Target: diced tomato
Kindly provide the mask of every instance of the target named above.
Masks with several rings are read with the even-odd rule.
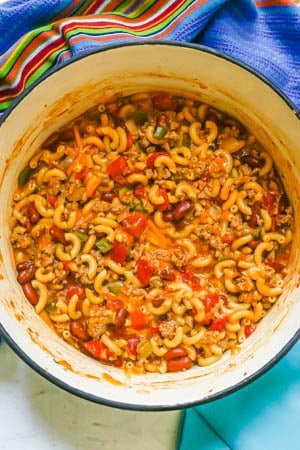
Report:
[[[84,287],[74,283],[71,283],[68,288],[66,296],[67,301],[69,301],[72,297],[72,296],[76,294],[77,295],[79,300],[84,300],[85,296],[85,291]]]
[[[157,157],[164,155],[168,155],[167,154],[166,152],[154,152],[150,154],[147,159],[146,164],[148,168],[153,169],[154,167],[154,163]]]
[[[157,125],[163,126],[166,127],[170,126],[168,124],[168,118],[166,114],[162,113],[160,113],[157,118]]]
[[[244,329],[245,337],[247,338],[255,331],[255,327],[252,325],[246,325]]]
[[[221,331],[223,330],[228,319],[227,315],[224,315],[224,316],[214,319],[211,323],[209,327],[209,330],[212,331]]]
[[[212,293],[208,293],[202,301],[204,305],[205,309],[205,312],[209,312],[219,301],[219,296],[216,294]]]
[[[271,218],[271,224],[270,231],[273,232],[275,231],[277,226],[276,221],[276,217],[274,214]]]
[[[136,355],[137,355],[137,347],[140,341],[139,338],[135,337],[130,337],[127,341],[127,345],[129,350],[131,354]]]
[[[69,266],[69,262],[67,261],[62,261],[63,266],[66,273],[66,275],[70,275],[68,274],[72,271],[71,270]]]
[[[108,105],[107,106],[108,110],[111,116],[115,118],[116,119],[120,118],[119,117],[119,109],[116,103],[112,103]]]
[[[166,193],[165,189],[159,189],[158,191],[158,195],[163,197],[164,199],[164,203],[161,204],[157,207],[158,211],[164,212],[168,207],[170,202],[169,203],[169,198],[167,192]]]
[[[32,223],[28,220],[26,220],[26,228],[29,234],[31,232],[32,228]]]
[[[121,359],[119,358],[117,359],[113,362],[113,364],[114,366],[120,368],[122,367],[122,363],[123,364]]]
[[[262,199],[262,203],[264,207],[268,212],[271,215],[273,215],[275,211],[276,201],[276,197],[274,194],[270,193],[267,193],[263,195]]]
[[[147,222],[148,219],[146,215],[140,212],[131,212],[122,222],[123,227],[126,232],[137,238],[142,234],[145,229]]]
[[[154,334],[160,334],[159,329],[158,327],[151,327],[150,330],[151,333]]]
[[[123,172],[127,167],[128,166],[127,159],[123,156],[121,156],[119,157],[108,164],[107,169],[107,173],[111,178],[115,178],[123,174]]]
[[[248,244],[248,245],[250,248],[255,249],[261,241],[262,240],[251,240]]]
[[[88,173],[90,168],[86,167],[84,168],[78,172],[76,173],[75,177],[76,179],[81,181],[84,180],[85,177]]]
[[[152,98],[153,104],[155,108],[161,111],[174,110],[176,110],[177,105],[176,104],[172,98],[173,97],[169,94],[161,93],[163,94],[158,94],[153,96]]]
[[[130,315],[131,319],[131,324],[133,328],[138,330],[146,328],[146,327],[148,323],[148,319],[147,317],[142,311],[138,310],[133,310]]]
[[[117,311],[121,309],[124,305],[123,301],[116,297],[117,298],[110,298],[106,300],[106,305],[107,309],[114,311]]]
[[[193,290],[195,291],[199,291],[202,289],[200,279],[196,276],[188,272],[184,272],[182,275],[182,281],[190,285]]]
[[[112,351],[107,348],[103,343],[95,339],[92,340],[87,342],[82,343],[85,349],[86,349],[88,353],[96,359],[100,359],[106,361],[109,357],[113,355]]]
[[[282,271],[285,267],[285,265],[277,261],[273,261],[268,259],[265,259],[264,262],[264,264],[268,265],[268,266],[273,268],[276,272],[282,272]]]
[[[156,270],[154,266],[153,266],[145,259],[139,259],[137,265],[137,274],[138,278],[142,284],[147,285],[149,284],[151,276],[155,273]]]
[[[223,242],[229,244],[230,244],[234,241],[235,237],[235,236],[234,234],[226,233],[225,233],[222,238]]]
[[[112,249],[107,253],[107,256],[115,262],[122,265],[125,261],[128,255],[128,250],[126,246],[124,244],[114,240]]]
[[[139,198],[147,199],[148,197],[147,193],[143,187],[135,187],[134,190],[134,195]]]
[[[132,147],[134,140],[132,135],[129,130],[128,132],[127,130],[127,147],[128,149]]]
[[[47,200],[51,205],[55,205],[57,201],[57,196],[56,196],[52,194],[48,194],[47,199]]]

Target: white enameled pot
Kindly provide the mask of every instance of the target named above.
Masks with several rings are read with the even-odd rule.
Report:
[[[25,92],[4,117],[0,129],[0,202],[1,206],[0,229],[0,312],[1,331],[12,348],[35,370],[59,386],[81,397],[104,404],[127,409],[148,410],[176,409],[206,402],[227,394],[252,381],[267,370],[287,352],[299,337],[300,313],[299,263],[300,257],[300,210],[299,203],[300,181],[300,122],[296,112],[286,99],[257,74],[242,65],[206,48],[172,43],[146,42],[107,48],[95,53],[87,54],[52,71],[38,83]],[[218,363],[207,367],[195,367],[185,372],[166,374],[148,374],[144,376],[129,377],[119,369],[106,366],[80,353],[55,335],[37,315],[22,293],[20,286],[16,282],[16,277],[9,240],[9,223],[12,195],[19,172],[46,137],[66,122],[77,116],[102,99],[117,93],[127,94],[152,89],[163,90],[186,95],[210,103],[236,117],[249,126],[271,153],[282,177],[286,190],[295,210],[296,224],[292,253],[292,260],[283,295],[263,319],[258,328],[242,345],[239,353],[232,355],[228,352]]]

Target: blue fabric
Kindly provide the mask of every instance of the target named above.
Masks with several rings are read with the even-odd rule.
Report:
[[[277,6],[262,8],[256,8],[251,0],[233,0],[225,3],[223,7],[219,9],[213,20],[207,28],[197,36],[196,41],[202,44],[210,46],[238,59],[252,67],[271,81],[281,90],[300,108],[300,7]]]
[[[20,37],[31,30],[47,24],[56,19],[58,15],[74,2],[67,0],[48,0],[44,2],[43,0],[9,0],[0,5],[0,55],[10,48]],[[75,15],[78,8],[78,6],[74,6],[69,10],[69,15]],[[90,0],[85,3],[89,3],[92,1]]]
[[[225,449],[244,450],[258,450],[263,449],[267,450],[300,449],[300,343],[298,343],[276,366],[254,382],[238,391],[223,398],[195,408],[187,409],[183,414],[181,426],[181,435],[178,441],[178,450],[221,450]]]

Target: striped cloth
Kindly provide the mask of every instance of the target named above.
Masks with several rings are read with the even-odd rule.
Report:
[[[296,6],[296,0],[171,0],[113,0],[109,1],[93,0],[48,0],[44,2],[40,0],[5,0],[0,6],[0,114],[4,112],[15,98],[27,87],[37,80],[50,69],[89,50],[94,50],[109,44],[136,40],[155,39],[169,39],[177,41],[194,41],[214,48],[239,59],[263,74],[287,95],[297,108],[300,108],[300,10]]]

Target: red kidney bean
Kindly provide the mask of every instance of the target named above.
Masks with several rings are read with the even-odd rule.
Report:
[[[225,119],[224,122],[225,125],[228,125],[232,127],[234,126],[239,132],[239,133],[244,135],[246,132],[246,130],[244,126],[239,122],[235,120],[231,119]]]
[[[259,240],[253,240],[249,242],[248,245],[248,246],[254,250],[258,245],[261,241]]]
[[[205,118],[205,120],[211,121],[217,123],[218,123],[218,117],[213,113],[211,112],[207,114]]]
[[[252,207],[252,213],[249,219],[249,225],[253,228],[255,228],[257,225],[259,217],[260,217],[261,207],[259,202],[255,202]]]
[[[117,197],[117,194],[114,192],[104,192],[101,196],[101,200],[111,203],[113,199]]]
[[[168,118],[165,113],[160,113],[157,117],[157,125],[164,126],[168,126]]]
[[[174,272],[170,271],[169,267],[165,267],[160,273],[160,277],[165,280],[172,281],[174,281],[176,278],[176,276]]]
[[[192,361],[188,356],[185,356],[178,358],[167,361],[167,368],[169,372],[175,372],[190,368],[192,365]]]
[[[77,338],[82,341],[87,341],[91,338],[90,337],[88,333],[85,328],[83,323],[79,321],[71,321],[70,326],[70,330],[73,336]]]
[[[153,299],[152,300],[152,305],[155,307],[159,307],[163,304],[164,300],[165,300],[163,296],[159,296],[161,297],[157,297]]]
[[[57,225],[52,225],[49,231],[50,235],[55,239],[61,243],[64,244],[66,244],[67,240],[66,242],[65,236],[63,230],[56,226]]]
[[[27,268],[28,269],[23,270],[18,273],[17,280],[20,284],[24,284],[32,280],[34,276],[35,272],[35,268],[34,265],[32,265]]]
[[[213,150],[216,150],[218,146],[218,143],[216,138],[214,141],[210,143],[209,148]]]
[[[128,315],[128,311],[124,308],[122,308],[117,311],[115,321],[115,326],[116,328],[120,328],[123,327],[124,324],[127,316]]]
[[[257,158],[254,157],[250,155],[243,155],[240,159],[243,164],[247,164],[248,165],[252,168],[259,168],[261,165],[261,161]]]
[[[249,219],[249,224],[251,228],[255,228],[257,225],[257,218],[256,214],[254,214],[252,213]]]
[[[63,131],[62,135],[62,139],[66,140],[70,140],[74,139],[74,133],[72,129],[67,129]]]
[[[177,204],[172,214],[173,214],[173,216],[176,221],[179,220],[183,219],[187,213],[193,210],[194,206],[192,202],[188,200],[185,200]]]
[[[40,218],[40,215],[35,206],[34,203],[30,203],[28,206],[27,211],[27,216],[29,220],[32,224],[34,224],[38,222]]]
[[[22,288],[23,292],[25,296],[31,304],[35,306],[38,302],[39,301],[39,297],[36,291],[30,282],[28,282],[24,284],[23,283]]]
[[[280,197],[279,201],[278,208],[279,213],[284,213],[289,205],[289,201],[286,195],[284,194],[283,193]]]
[[[169,211],[165,212],[163,214],[163,220],[166,222],[172,222],[174,219],[173,213]]]
[[[53,132],[44,142],[42,148],[46,148],[49,147],[59,141],[60,136],[58,132]]]
[[[167,361],[171,361],[169,360],[181,358],[187,356],[187,350],[184,348],[180,347],[176,347],[167,351],[168,352],[164,355],[164,359]]]
[[[33,264],[34,263],[30,260],[26,260],[26,261],[19,263],[16,265],[16,270],[19,272],[29,269]]]

